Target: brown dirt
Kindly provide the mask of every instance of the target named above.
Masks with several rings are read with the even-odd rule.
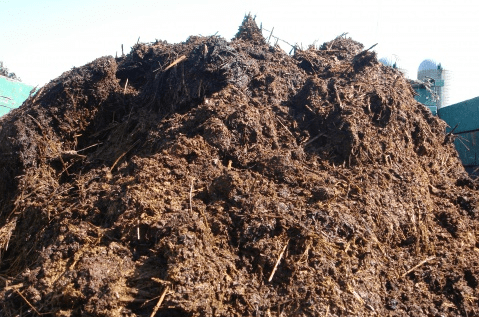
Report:
[[[277,47],[268,46],[251,17],[246,17],[236,37],[230,42],[218,37],[191,37],[180,45],[163,42],[136,45],[128,56],[116,59],[106,56],[63,74],[0,121],[0,316],[149,316],[157,310],[156,316],[475,316],[479,315],[479,256],[478,184],[467,176],[442,122],[413,99],[413,90],[400,73],[377,62],[375,53],[349,38],[339,37],[317,49],[313,47],[290,56]]]

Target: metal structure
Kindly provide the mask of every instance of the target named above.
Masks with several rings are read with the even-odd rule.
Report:
[[[425,59],[419,66],[417,79],[421,81],[431,83],[431,87],[438,96],[438,100],[435,101],[438,110],[439,109],[448,105],[450,78],[450,72],[444,69],[441,64],[431,59]]]
[[[432,88],[433,84],[429,81],[424,82],[419,80],[408,80],[412,87],[416,91],[417,95],[413,98],[425,106],[431,111],[433,115],[437,115],[437,102],[439,98],[435,91]]]
[[[439,117],[446,122],[449,126],[446,132],[452,133],[456,136],[454,141],[456,149],[463,164],[468,171],[471,172],[479,167],[479,97],[457,103],[444,108],[440,108],[438,112]]]
[[[21,82],[4,76],[0,76],[0,117],[6,114],[13,109],[17,108],[28,98],[34,87]]]

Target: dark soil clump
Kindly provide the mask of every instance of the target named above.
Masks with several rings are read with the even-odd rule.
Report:
[[[339,37],[317,49],[297,50],[293,56],[267,44],[255,22],[248,16],[231,42],[219,37],[191,37],[180,45],[163,42],[136,45],[128,55],[120,58],[104,57],[63,74],[25,102],[23,106],[0,120],[0,316],[151,316],[163,316],[475,316],[479,314],[479,253],[478,184],[466,174],[452,143],[446,141],[445,124],[414,99],[412,88],[398,71],[378,63],[375,54],[349,38]]]

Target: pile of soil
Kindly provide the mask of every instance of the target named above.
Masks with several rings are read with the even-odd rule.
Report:
[[[247,15],[234,39],[193,36],[180,45],[161,42],[134,45],[130,54],[121,58],[103,57],[61,75],[0,121],[0,315],[5,316],[279,316],[473,316],[479,315],[479,256],[478,184],[465,173],[444,123],[413,99],[414,91],[401,73],[378,62],[375,53],[349,38],[339,37],[317,48],[298,50],[291,56],[267,43],[252,18]]]

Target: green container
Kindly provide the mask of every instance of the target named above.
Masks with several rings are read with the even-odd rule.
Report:
[[[465,167],[474,167],[479,165],[479,97],[478,97],[446,107],[438,109],[438,116],[450,126],[446,130],[448,133],[452,131],[455,136],[455,146],[461,160]]]
[[[0,75],[0,117],[6,114],[13,109],[17,108],[23,104],[23,103],[29,96],[34,87],[12,79]]]
[[[454,134],[472,131],[479,130],[479,97],[477,97],[472,99],[461,102],[445,107],[439,109],[438,111],[439,117],[443,120],[451,127],[447,129],[447,133],[457,125],[456,129],[454,130]]]

